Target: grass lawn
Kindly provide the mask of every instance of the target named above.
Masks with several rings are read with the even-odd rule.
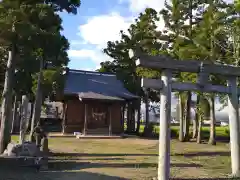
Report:
[[[216,140],[221,141],[225,141],[225,142],[229,140],[229,128],[228,126],[224,127],[220,126],[216,126],[218,127],[215,127],[216,133]],[[210,131],[210,127],[208,126],[203,126],[202,129],[202,139],[205,140],[209,139]],[[179,130],[179,126],[171,126],[172,139],[173,138],[175,139],[178,138]],[[158,138],[159,131],[159,127],[158,125],[154,125],[153,131],[156,137]],[[140,128],[140,133],[143,133],[144,131],[144,125],[141,125]],[[192,126],[190,126],[190,134],[192,131]]]
[[[227,126],[217,126],[216,129],[216,133],[217,137],[219,134],[220,136],[223,135],[223,136],[228,134],[225,132],[230,128]],[[210,131],[210,127],[208,126],[203,126],[202,129],[203,132],[208,132]],[[159,127],[158,125],[154,125],[154,129],[156,133],[159,133]],[[179,130],[179,126],[171,126],[171,129],[177,131]],[[144,127],[144,125],[140,125],[140,132],[143,132],[144,130],[145,125]],[[192,130],[192,126],[190,126],[190,131]]]
[[[56,154],[50,157],[49,166],[49,170],[46,172],[32,172],[28,171],[22,172],[4,171],[0,169],[0,179],[3,180],[59,180],[107,180],[127,179],[132,180],[136,179],[141,180],[150,180],[157,176],[158,146],[158,141],[134,138],[109,140],[97,139],[81,139],[81,140],[73,138],[49,138],[49,144],[50,150]],[[171,140],[171,176],[175,178],[187,178],[191,179],[196,178],[225,178],[230,172],[230,157],[228,144],[224,143],[219,143],[215,146],[204,144],[197,144],[193,142],[185,143],[181,143],[176,140]]]

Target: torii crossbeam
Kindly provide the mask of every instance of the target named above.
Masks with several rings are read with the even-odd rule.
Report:
[[[171,93],[173,90],[182,91],[194,91],[218,93],[224,93],[228,94],[229,121],[230,131],[231,157],[232,171],[232,175],[236,177],[240,177],[240,132],[239,119],[238,102],[238,98],[240,94],[240,88],[237,87],[237,79],[240,74],[240,68],[228,65],[212,64],[199,61],[185,61],[175,60],[169,57],[161,55],[157,56],[140,55],[136,63],[137,66],[141,66],[146,68],[150,68],[156,70],[161,70],[162,73],[161,80],[142,78],[142,87],[155,89],[160,90],[161,94],[160,103],[161,101],[160,114],[160,123],[159,146],[158,180],[168,180],[170,176],[170,132],[171,110]],[[174,82],[172,79],[172,72],[190,72],[198,74],[198,83],[190,83]],[[208,82],[208,78],[210,74],[218,75],[222,75],[226,77],[227,82],[227,86],[217,85],[213,85]]]

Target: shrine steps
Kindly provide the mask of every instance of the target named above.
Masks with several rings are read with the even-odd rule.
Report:
[[[79,139],[120,139],[125,138],[123,136],[113,135],[108,136],[110,135],[77,135],[76,138]]]
[[[109,129],[107,128],[97,128],[93,129],[87,129],[86,132],[87,135],[105,135],[103,136],[108,135],[109,135]]]
[[[118,139],[125,138],[125,136],[123,135],[117,135],[101,134],[90,134],[82,135],[84,134],[74,135],[73,133],[69,134],[57,133],[49,133],[48,136],[50,138],[70,138],[85,139]]]

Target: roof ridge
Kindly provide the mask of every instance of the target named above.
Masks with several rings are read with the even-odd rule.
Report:
[[[91,71],[81,70],[73,69],[69,69],[69,72],[75,73],[88,74],[96,75],[111,76],[115,76],[117,75],[113,73],[103,72]]]

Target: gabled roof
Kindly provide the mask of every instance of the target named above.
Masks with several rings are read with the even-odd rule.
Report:
[[[138,96],[136,96],[131,93],[126,89],[124,87],[122,82],[117,79],[116,75],[107,73],[91,72],[92,71],[75,70],[69,69],[66,75],[65,85],[64,92],[65,95],[78,95],[80,99],[88,99],[121,100],[129,100],[138,98]]]

